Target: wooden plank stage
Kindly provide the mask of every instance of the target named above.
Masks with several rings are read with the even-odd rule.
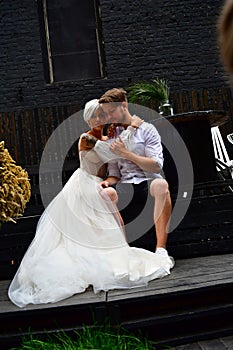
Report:
[[[228,336],[226,337],[221,337],[216,339],[206,340],[202,340],[194,343],[186,344],[175,347],[169,348],[171,350],[232,350],[233,348],[233,336]]]
[[[139,330],[155,342],[156,349],[162,349],[166,345],[173,346],[190,343],[199,340],[233,335],[233,254],[225,254],[177,260],[175,266],[170,275],[164,278],[150,282],[148,286],[140,288],[102,292],[95,295],[91,287],[85,292],[54,304],[30,305],[22,309],[17,307],[10,302],[7,295],[7,291],[10,281],[6,280],[0,281],[0,349],[7,349],[11,346],[19,344],[22,335],[28,332],[44,337],[44,332],[53,333],[62,328],[71,334],[73,329],[86,325],[93,326],[96,322],[101,325],[107,320],[114,326],[119,325],[135,333]]]

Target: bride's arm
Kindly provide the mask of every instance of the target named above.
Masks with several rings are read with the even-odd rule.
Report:
[[[108,143],[105,141],[98,140],[95,136],[85,133],[80,136],[80,138],[78,146],[79,152],[85,150],[85,151],[89,151],[93,149],[98,155],[103,162],[104,163],[106,163],[116,158],[116,156],[111,150]]]
[[[92,149],[97,153],[101,160],[105,163],[119,159],[115,154],[110,148],[109,146],[111,146],[105,141],[103,141],[99,140],[92,135],[88,134],[84,134],[80,136],[79,145],[79,151],[87,150],[88,151]]]
[[[110,148],[109,143],[103,141],[97,140],[97,141],[94,147],[95,152],[96,152],[101,159],[105,163],[110,161],[112,162],[116,162],[120,157],[115,154]],[[128,126],[126,130],[123,131],[120,135],[121,139],[124,143],[126,147],[126,148],[130,150],[130,147],[133,143],[133,135],[135,134],[136,130],[136,129],[145,121],[140,118],[135,115],[134,115],[131,120],[131,125]]]
[[[79,151],[86,150],[90,150],[94,148],[94,150],[98,155],[104,163],[111,161],[116,161],[120,158],[110,149],[108,142],[99,140],[95,137],[87,133],[85,133],[81,135],[79,143]],[[142,119],[134,115],[131,120],[131,125],[128,126],[126,130],[124,130],[121,134],[121,140],[124,142],[127,149],[130,149],[130,145],[132,144],[133,136],[136,131],[136,129],[140,126],[143,121]]]

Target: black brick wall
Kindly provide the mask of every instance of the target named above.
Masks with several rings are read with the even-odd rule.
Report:
[[[27,0],[12,0],[10,1],[0,1],[0,38],[0,111],[56,105],[65,105],[71,103],[79,103],[81,108],[88,99],[100,96],[106,89],[116,86],[125,86],[132,81],[151,78],[156,76],[163,77],[169,80],[173,91],[177,91],[207,88],[217,88],[229,85],[219,58],[217,43],[216,24],[222,0],[175,0],[171,1],[143,0],[100,0],[101,5],[107,69],[107,78],[87,81],[78,81],[46,85],[44,78],[37,8],[37,1]]]

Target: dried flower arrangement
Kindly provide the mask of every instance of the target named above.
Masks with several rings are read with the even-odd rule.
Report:
[[[0,144],[0,225],[5,222],[16,222],[14,219],[22,215],[27,203],[30,199],[31,193],[31,189],[30,182],[28,177],[28,173],[22,167],[15,164],[16,162],[13,160],[8,151],[5,147],[4,141],[1,141]]]

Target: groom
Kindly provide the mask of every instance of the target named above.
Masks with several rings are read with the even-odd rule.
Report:
[[[153,202],[153,221],[155,226],[156,236],[156,242],[155,253],[165,256],[169,255],[166,248],[171,211],[172,205],[167,181],[160,175],[163,164],[163,155],[160,135],[158,133],[155,127],[147,122],[143,122],[137,129],[134,135],[134,149],[128,150],[120,138],[116,139],[110,146],[112,150],[120,159],[114,163],[110,162],[108,168],[108,177],[101,184],[104,186],[116,186],[119,198],[118,206],[120,210],[125,224],[129,223],[141,212],[148,201],[148,195]],[[128,110],[126,92],[122,89],[114,88],[104,93],[98,101],[107,115],[110,123],[120,123],[123,125],[130,125],[132,116]],[[131,203],[127,203],[131,195],[132,197]]]

